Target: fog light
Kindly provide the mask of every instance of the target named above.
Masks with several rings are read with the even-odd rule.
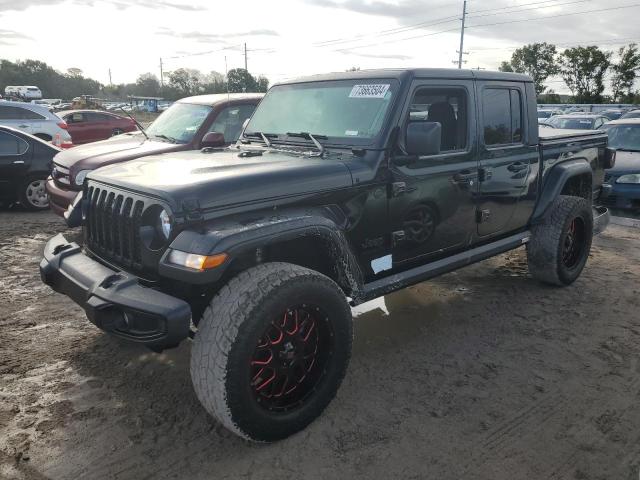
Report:
[[[206,256],[208,255],[201,255],[183,252],[178,250],[171,250],[168,257],[169,263],[200,271],[215,268],[223,264],[227,258],[227,254],[221,254]]]

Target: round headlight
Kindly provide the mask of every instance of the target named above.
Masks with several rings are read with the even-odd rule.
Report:
[[[159,218],[160,229],[165,238],[168,239],[170,235],[172,226],[169,215],[166,210],[163,209],[160,213]]]
[[[74,181],[77,186],[82,186],[86,178],[87,174],[91,172],[91,170],[81,170],[76,174],[75,179]]]
[[[616,182],[616,183],[621,184],[640,184],[640,174],[626,174],[628,175],[623,175],[618,178]]]

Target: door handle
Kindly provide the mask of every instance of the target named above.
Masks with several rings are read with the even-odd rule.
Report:
[[[478,178],[478,173],[469,171],[468,170],[464,170],[453,175],[453,182],[460,184],[467,184],[472,185],[474,180]]]
[[[528,168],[528,164],[525,164],[520,162],[516,162],[516,163],[511,164],[506,168],[511,172],[519,172]]]

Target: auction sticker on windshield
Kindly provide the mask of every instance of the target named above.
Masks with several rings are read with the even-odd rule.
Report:
[[[384,98],[386,93],[391,85],[388,84],[370,84],[366,85],[354,85],[348,98]]]

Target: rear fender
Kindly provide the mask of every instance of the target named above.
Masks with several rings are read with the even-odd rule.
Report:
[[[592,168],[586,159],[579,158],[566,161],[553,166],[547,176],[541,190],[537,204],[532,217],[532,223],[539,223],[545,216],[551,205],[558,196],[562,194],[563,190],[571,179],[579,177],[588,176],[590,183],[593,175]]]

